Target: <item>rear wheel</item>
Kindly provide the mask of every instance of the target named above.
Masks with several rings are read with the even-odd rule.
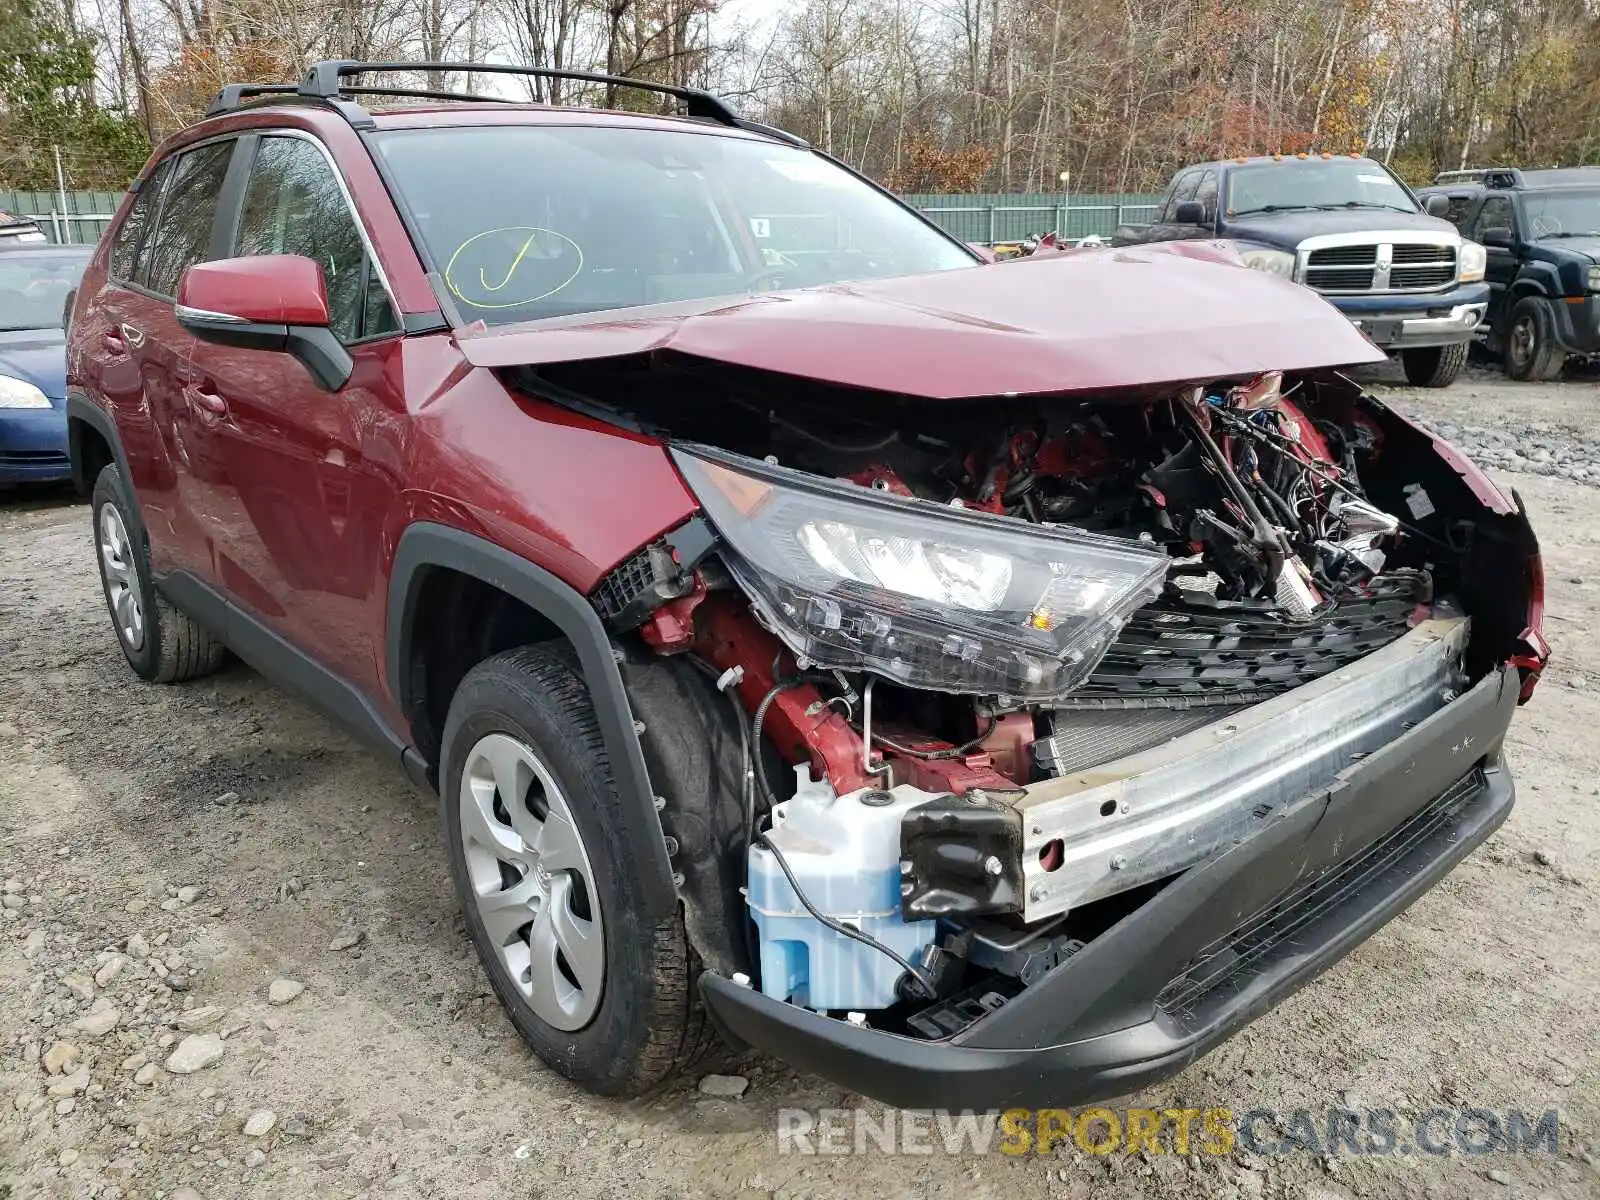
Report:
[[[1519,381],[1547,381],[1557,378],[1567,357],[1554,336],[1554,324],[1546,301],[1542,297],[1528,296],[1517,302],[1510,314],[1505,341],[1505,365],[1508,376]]]
[[[1466,363],[1468,354],[1468,344],[1464,342],[1445,346],[1414,349],[1402,352],[1403,365],[1408,382],[1417,387],[1439,388],[1446,387],[1457,378]]]
[[[97,474],[91,496],[97,560],[107,607],[120,645],[131,668],[143,680],[162,683],[178,682],[211,673],[219,667],[227,652],[222,642],[156,592],[151,577],[147,548],[136,534],[128,488],[116,465],[107,465]]]
[[[567,654],[557,647],[527,646],[490,658],[469,671],[452,699],[445,727],[440,775],[445,839],[466,925],[492,986],[522,1037],[549,1066],[591,1091],[614,1096],[640,1095],[698,1056],[709,1037],[695,988],[695,963],[678,913],[658,923],[648,919],[630,839],[622,836],[623,810],[587,690]]]

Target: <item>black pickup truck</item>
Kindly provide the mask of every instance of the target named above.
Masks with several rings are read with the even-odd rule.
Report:
[[[1489,303],[1484,247],[1464,238],[1452,223],[1439,218],[1447,204],[1437,200],[1426,206],[1380,162],[1356,156],[1270,155],[1198,164],[1176,173],[1153,224],[1121,226],[1112,237],[1117,245],[1184,239],[1227,239],[1234,242],[1249,267],[1289,277],[1321,294],[1382,348],[1401,357],[1408,380],[1417,386],[1443,387],[1455,380],[1466,360],[1467,349]]]
[[[1484,333],[1488,349],[1502,357],[1508,375],[1519,380],[1555,379],[1569,355],[1600,356],[1600,165],[1574,168],[1526,171],[1504,167],[1445,172],[1435,178],[1435,186],[1418,192],[1430,202],[1441,196],[1449,207],[1446,214],[1462,232],[1487,248],[1487,279],[1491,292]]]

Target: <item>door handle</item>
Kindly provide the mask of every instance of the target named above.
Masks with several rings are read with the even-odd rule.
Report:
[[[145,340],[145,333],[137,327],[123,322],[119,327],[123,337],[129,345],[137,349],[142,346]]]
[[[114,329],[107,329],[102,336],[102,344],[107,351],[115,355],[126,355],[128,351],[128,346],[119,332]]]
[[[196,383],[184,385],[185,395],[200,409],[212,415],[221,415],[227,412],[227,404],[223,397],[212,389],[208,383]]]

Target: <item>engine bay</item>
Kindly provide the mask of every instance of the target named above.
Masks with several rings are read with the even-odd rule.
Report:
[[[663,437],[705,508],[705,527],[681,529],[615,571],[593,598],[599,613],[648,660],[692,663],[705,705],[733,723],[735,790],[712,850],[718,869],[685,875],[689,903],[720,915],[703,926],[726,953],[702,952],[769,996],[922,1037],[946,1036],[1012,996],[1244,828],[1232,816],[1186,825],[1187,845],[1148,837],[1127,853],[1087,849],[1110,828],[1144,815],[1100,785],[1126,764],[1271,712],[1311,727],[1342,706],[1388,736],[1410,726],[1517,652],[1532,589],[1520,516],[1479,476],[1337,372],[1286,379],[1280,372],[1159,391],[927,402],[669,356],[547,366],[520,376],[524,392]],[[1327,778],[1382,744],[1351,737],[1306,747],[1305,770]],[[1003,563],[1005,528],[1038,547]]]

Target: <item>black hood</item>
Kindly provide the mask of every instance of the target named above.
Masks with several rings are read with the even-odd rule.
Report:
[[[1387,231],[1418,231],[1453,236],[1459,232],[1447,221],[1421,213],[1405,213],[1388,209],[1355,208],[1324,210],[1293,210],[1271,213],[1258,213],[1226,219],[1224,236],[1289,250],[1293,250],[1305,238],[1319,235]]]
[[[1586,256],[1596,263],[1600,263],[1600,236],[1586,236],[1584,237],[1558,238],[1541,239],[1537,244],[1542,248],[1554,250],[1562,250]]]

